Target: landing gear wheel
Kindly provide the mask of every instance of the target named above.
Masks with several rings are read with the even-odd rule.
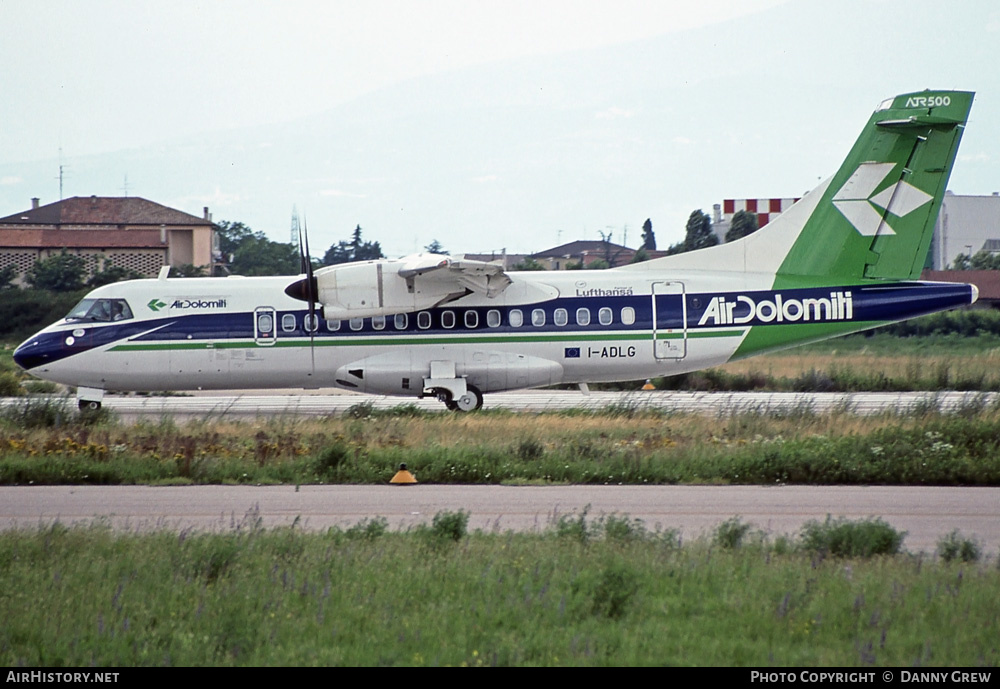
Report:
[[[101,409],[101,402],[97,401],[79,400],[78,403],[78,408],[83,411],[95,411]]]
[[[468,385],[466,394],[459,397],[452,402],[455,406],[455,410],[466,412],[476,410],[481,408],[483,403],[483,397],[481,392],[475,386]]]

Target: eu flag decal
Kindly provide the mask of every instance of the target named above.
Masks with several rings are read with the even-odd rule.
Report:
[[[580,347],[568,347],[564,349],[564,358],[580,358]]]

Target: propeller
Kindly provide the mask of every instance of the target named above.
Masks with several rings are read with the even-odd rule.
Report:
[[[318,322],[316,306],[318,295],[317,281],[313,273],[313,265],[309,249],[307,226],[304,219],[299,231],[300,271],[306,277],[289,285],[285,290],[286,295],[309,303],[309,310],[305,329],[309,332],[310,340],[310,350],[312,361],[312,371],[315,372],[315,357],[314,342],[315,334],[318,328]]]

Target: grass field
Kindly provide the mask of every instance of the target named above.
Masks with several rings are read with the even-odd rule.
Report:
[[[118,424],[107,413],[83,414],[68,403],[28,399],[0,415],[0,484],[385,483],[404,461],[423,483],[499,484],[552,483],[603,484],[750,483],[942,485],[1000,485],[1000,409],[976,399],[954,412],[943,413],[930,402],[907,413],[857,417],[849,408],[819,415],[806,405],[764,412],[744,411],[716,417],[615,407],[601,411],[525,414],[496,411],[461,415],[445,412],[423,412],[407,404],[383,412],[362,404],[343,416],[324,419],[209,420],[178,424],[168,419],[156,423]]]
[[[995,666],[1000,660],[1000,607],[996,595],[1000,572],[993,563],[897,554],[899,536],[881,522],[814,524],[798,538],[769,542],[732,520],[701,541],[681,544],[671,530],[651,532],[625,517],[588,522],[584,515],[568,516],[543,534],[466,534],[462,512],[438,514],[433,525],[405,533],[389,533],[378,518],[326,533],[258,529],[251,520],[229,533],[115,534],[101,526],[0,533],[0,664],[58,667],[164,665],[464,665],[935,666]]]

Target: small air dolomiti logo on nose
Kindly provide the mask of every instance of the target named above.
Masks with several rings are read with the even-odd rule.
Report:
[[[861,164],[833,198],[833,204],[862,236],[873,236],[877,234],[894,235],[894,231],[877,207],[895,216],[902,218],[932,200],[932,196],[904,181],[899,181],[875,195],[874,191],[895,167],[895,163],[871,163]]]

